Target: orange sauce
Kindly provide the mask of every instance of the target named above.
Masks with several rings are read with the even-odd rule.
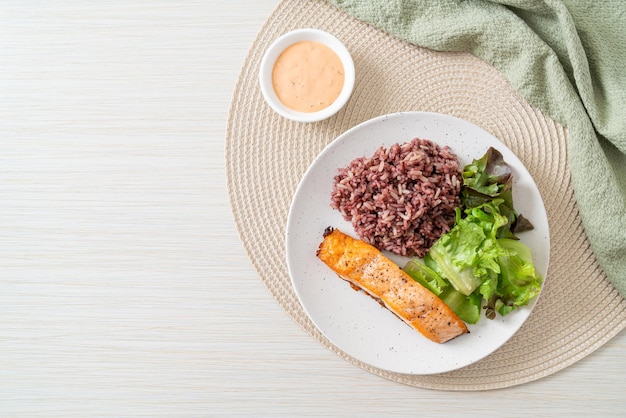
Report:
[[[338,97],[343,87],[345,78],[343,65],[338,55],[328,47],[322,43],[310,41],[302,41],[294,44],[285,49],[275,62],[272,74],[272,82],[274,90],[282,103],[293,110],[303,112],[315,112],[330,106]]]

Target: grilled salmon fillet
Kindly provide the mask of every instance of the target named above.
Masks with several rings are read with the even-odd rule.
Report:
[[[353,238],[336,229],[328,228],[324,234],[324,238],[317,252],[318,257],[343,279],[366,292],[379,301],[401,319],[429,339],[437,343],[443,343],[469,331],[465,323],[444,303],[437,296],[415,281],[398,266],[370,244]]]

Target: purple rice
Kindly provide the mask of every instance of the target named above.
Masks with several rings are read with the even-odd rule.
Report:
[[[348,166],[339,169],[335,177],[331,198],[331,206],[339,210],[345,219],[351,222],[359,238],[378,248],[404,256],[414,256],[423,257],[433,243],[453,226],[455,219],[455,210],[460,204],[460,195],[462,184],[461,168],[458,159],[448,146],[441,147],[429,140],[416,138],[406,143],[393,145],[387,148],[381,146],[370,158],[363,157],[353,160]]]

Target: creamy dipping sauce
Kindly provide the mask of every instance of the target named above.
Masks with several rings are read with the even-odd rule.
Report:
[[[310,41],[301,41],[290,46],[283,51],[276,61],[272,73],[272,85],[278,97],[283,104],[293,110],[301,112],[315,112],[330,106],[339,96],[343,87],[345,78],[343,65],[338,55],[331,49],[322,43]]]

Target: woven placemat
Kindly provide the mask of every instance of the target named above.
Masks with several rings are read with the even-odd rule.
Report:
[[[368,371],[391,380],[418,387],[445,390],[485,390],[517,385],[549,375],[581,359],[600,347],[626,326],[626,303],[607,280],[590,249],[577,211],[566,154],[567,131],[525,102],[511,87],[505,78],[491,66],[468,54],[435,52],[408,44],[348,16],[322,0],[288,0],[279,4],[260,31],[248,53],[237,82],[229,114],[225,149],[228,186],[234,217],[242,242],[261,279],[279,304],[298,324],[319,342],[343,358]],[[551,261],[543,292],[529,319],[515,336],[493,354],[466,368],[443,374],[420,376],[391,373],[363,364],[331,344],[315,327],[304,312],[291,285],[285,258],[285,225],[292,197],[301,178],[318,153],[344,131],[373,117],[401,111],[423,111],[443,113],[470,121],[488,131],[503,142],[519,156],[535,179],[545,202],[551,233]],[[335,116],[322,122],[307,124],[291,122],[274,113],[264,101],[258,83],[258,70],[263,53],[273,40],[288,30],[310,26],[328,31],[343,41],[353,55],[357,77],[354,93],[346,106]]]

